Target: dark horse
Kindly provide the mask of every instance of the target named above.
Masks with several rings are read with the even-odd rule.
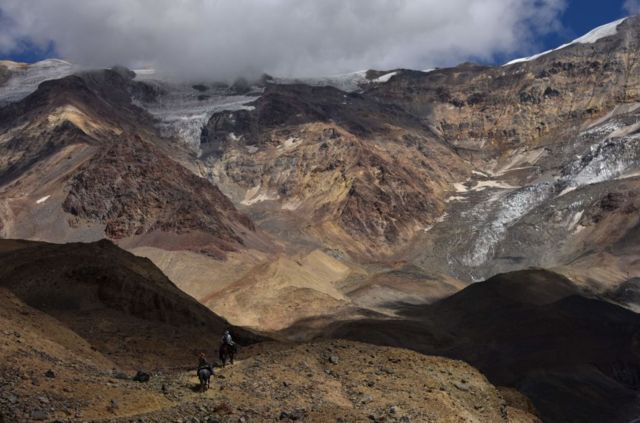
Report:
[[[227,361],[231,364],[235,363],[234,362],[234,356],[236,353],[236,346],[234,346],[224,343],[220,346],[219,353],[219,358],[221,362],[223,367],[226,367]]]
[[[212,374],[211,369],[208,367],[200,367],[197,372],[200,383],[200,390],[204,392],[208,389],[209,389],[210,383],[210,378]]]

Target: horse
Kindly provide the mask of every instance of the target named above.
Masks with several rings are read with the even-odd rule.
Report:
[[[226,366],[228,360],[232,365],[234,362],[234,356],[236,352],[236,347],[228,344],[224,343],[220,346],[219,353],[219,358],[221,362],[223,367],[227,367]]]
[[[211,369],[207,367],[201,367],[203,368],[199,368],[197,372],[200,384],[200,388],[201,392],[203,392],[209,389],[210,383],[210,378],[212,375]]]

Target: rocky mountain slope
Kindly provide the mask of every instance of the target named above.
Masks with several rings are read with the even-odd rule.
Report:
[[[348,94],[331,87],[313,87],[298,85],[268,85],[260,98],[253,103],[254,110],[216,113],[204,129],[202,142],[203,158],[212,168],[213,178],[231,194],[238,202],[254,211],[255,218],[265,227],[280,235],[281,221],[287,213],[287,231],[313,238],[320,245],[336,246],[352,257],[389,255],[400,245],[404,245],[444,212],[443,193],[452,179],[460,178],[465,172],[462,160],[437,138],[427,126],[403,110],[355,93]],[[300,223],[294,216],[304,216]]]
[[[364,290],[380,300],[366,305],[370,309],[384,309],[385,298],[412,297],[403,285],[415,279],[426,281],[447,279],[450,287],[485,279],[500,272],[536,267],[552,268],[596,292],[610,292],[638,275],[635,229],[638,223],[636,188],[638,181],[637,135],[639,114],[637,60],[640,18],[635,17],[613,23],[556,51],[496,68],[466,64],[453,68],[422,72],[405,70],[366,74],[348,92],[320,84],[267,84],[262,95],[244,110],[215,112],[201,133],[201,172],[215,182],[258,226],[284,242],[287,253],[299,259],[320,248],[356,271],[337,283],[348,307],[357,306],[357,295]],[[390,277],[399,271],[408,278]],[[334,302],[326,311],[334,312]]]
[[[449,295],[467,284],[500,273],[534,266],[552,268],[594,292],[612,293],[639,275],[636,244],[638,163],[637,150],[638,93],[637,60],[640,18],[633,17],[610,24],[557,50],[497,67],[464,64],[451,69],[372,71],[315,80],[287,80],[265,76],[255,83],[166,82],[152,72],[121,69],[83,72],[62,60],[30,65],[2,62],[0,123],[0,232],[6,237],[54,241],[86,241],[109,237],[134,253],[149,257],[185,291],[234,321],[263,330],[280,330],[298,320],[327,315],[352,316],[395,312],[385,305],[391,299],[423,304]]]
[[[633,195],[637,162],[635,153],[638,91],[640,82],[637,78],[638,17],[614,24],[609,36],[584,43],[575,43],[531,60],[495,68],[488,68],[470,65],[427,73],[401,72],[384,85],[371,88],[369,93],[379,99],[399,105],[438,125],[437,129],[452,147],[476,166],[470,179],[458,181],[451,190],[447,218],[411,248],[416,252],[426,247],[429,252],[418,259],[418,264],[447,267],[462,279],[480,280],[500,271],[517,269],[530,265],[549,267],[567,264],[585,254],[603,251],[635,226]],[[465,237],[455,229],[465,227]],[[407,96],[407,92],[420,94]]]
[[[36,91],[18,102],[9,104],[0,110],[0,123],[2,130],[0,177],[3,200],[0,222],[3,236],[57,241],[98,239],[106,237],[134,244],[163,245],[167,248],[179,248],[223,258],[226,252],[240,248],[249,243],[257,245],[269,243],[261,239],[250,219],[239,213],[233,205],[214,185],[199,177],[178,161],[189,153],[172,147],[169,156],[165,139],[158,135],[150,115],[132,103],[132,93],[154,95],[147,88],[132,81],[132,74],[124,68],[84,73],[42,83]]]
[[[400,317],[393,319],[372,319],[336,324],[330,331],[331,336],[409,348],[428,354],[437,354],[464,360],[484,371],[492,383],[516,387],[532,399],[544,422],[611,421],[631,421],[640,411],[637,394],[640,365],[637,343],[640,326],[640,315],[597,298],[586,295],[562,275],[540,270],[515,272],[496,276],[485,282],[471,285],[458,293],[430,306],[396,305]]]
[[[425,269],[434,269],[466,281],[481,280],[498,272],[532,266],[553,267],[566,264],[594,248],[599,252],[619,239],[636,224],[632,195],[638,163],[635,153],[638,92],[637,63],[639,18],[629,18],[597,32],[603,37],[590,37],[533,59],[499,67],[468,65],[426,72],[396,70],[383,83],[363,84],[360,92],[342,93],[336,89],[291,85],[269,85],[252,110],[215,114],[203,132],[203,154],[212,169],[212,178],[267,229],[279,235],[340,249],[348,256],[407,259]],[[597,222],[586,216],[598,215]]]
[[[199,393],[194,369],[199,351],[206,351],[211,358],[226,322],[180,291],[149,261],[132,255],[107,242],[59,245],[5,240],[0,242],[0,330],[3,335],[0,345],[0,417],[1,421],[190,421],[195,419],[212,422],[265,421],[457,421],[461,418],[477,421],[538,422],[526,397],[511,390],[497,390],[478,371],[461,362],[416,354],[408,351],[349,342],[327,342],[299,345],[255,342],[260,338],[236,328],[234,333],[243,346],[239,362],[217,372],[209,392]],[[151,376],[149,382],[132,381],[134,374],[142,368]]]

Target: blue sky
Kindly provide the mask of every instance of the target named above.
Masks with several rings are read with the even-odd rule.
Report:
[[[543,40],[545,49],[554,48],[578,37],[588,32],[595,27],[611,22],[626,16],[627,14],[624,9],[624,0],[570,0],[568,7],[562,17],[562,21],[565,28],[565,32],[560,34],[555,34],[547,37]]]
[[[491,47],[486,47],[486,45],[499,44],[499,35],[491,41],[486,42],[483,50],[478,53],[479,59],[473,61],[490,64],[496,64],[503,63],[513,58],[529,54],[554,48],[578,37],[596,27],[628,15],[625,9],[625,0],[566,0],[567,8],[561,16],[562,30],[542,37],[536,40],[536,45],[533,51],[530,44],[523,47],[521,51],[510,54],[504,54],[496,53],[496,51],[508,51],[505,49],[501,50],[498,48],[492,50]],[[102,55],[105,61],[121,60],[121,63],[131,62],[139,59],[140,52],[145,52],[146,46],[137,50],[127,48],[127,43],[139,36],[137,35],[125,34],[125,44],[116,40],[111,45],[103,46],[109,41],[96,41],[88,44],[87,48],[77,55],[81,57],[89,56],[90,59],[94,59],[92,64],[99,63]],[[42,40],[42,34],[40,34],[40,40],[39,47],[34,43],[29,42],[27,38],[22,37],[18,39],[18,46],[7,53],[0,48],[0,59],[6,59],[24,62],[32,62],[48,58],[62,56],[56,51],[56,46],[54,42],[47,42]],[[450,53],[449,59],[446,58],[446,52],[441,52],[437,50],[438,46],[432,46],[424,52],[425,57],[436,57],[429,55],[439,54],[445,58],[439,57],[440,62],[447,62],[448,64],[459,63],[455,60],[464,60],[472,57],[476,57],[477,47],[474,47],[473,33],[470,34],[471,39],[460,40],[456,40],[458,33],[454,32],[454,36],[449,35],[439,36],[449,41],[458,42],[458,45],[453,45],[448,49],[452,52],[458,50],[458,56],[450,56],[456,53]],[[70,39],[75,40],[84,38],[85,34],[100,25],[101,16],[97,15],[97,23],[72,21],[72,25],[77,25],[79,29],[74,33],[65,30],[65,22],[61,25],[57,25],[58,35],[68,43]],[[388,62],[381,61],[377,63],[369,63],[372,65],[380,65],[379,69],[384,69],[385,64],[391,66],[391,63],[407,63],[407,57],[413,57],[422,53],[419,49],[425,47],[419,45],[412,51],[407,51],[405,57],[395,58],[392,57]],[[235,52],[228,50],[224,50],[226,46],[222,45],[218,50],[213,50],[209,56],[215,56],[217,52],[221,51],[227,56],[222,56],[229,62],[237,62],[242,60],[235,56],[247,56],[251,55],[247,51]],[[157,34],[153,34],[152,38],[157,38],[161,45],[158,49],[161,53],[155,56],[178,56],[183,53],[179,43],[175,42],[176,46],[173,51],[163,51],[162,48],[165,44],[169,44]],[[7,6],[11,3],[22,5],[22,12],[27,11],[28,13],[40,9],[32,6],[37,5],[40,0],[8,0]],[[164,32],[168,34],[177,34],[179,37],[181,32],[189,32],[188,28],[178,26],[173,33],[163,30],[173,23],[169,20],[164,24],[156,24],[152,23],[151,27],[156,27],[158,32]],[[7,16],[2,14],[2,6],[0,6],[0,47],[2,47],[2,41],[3,29],[11,31],[11,21]],[[106,40],[119,37],[117,32],[110,31],[96,32],[97,33],[86,35],[89,38],[93,37],[94,40]],[[306,45],[314,45],[316,39],[328,38],[327,45],[333,42],[335,46],[335,40],[331,40],[331,36],[325,36],[321,31],[316,34],[310,33],[309,37],[311,41],[306,42]],[[121,8],[125,14],[125,19],[121,17],[115,21],[122,21],[131,18],[131,16],[126,16],[130,9],[129,4],[124,0],[113,0],[113,4],[123,4]],[[52,16],[47,14],[54,12],[49,11],[43,13],[41,17],[42,21],[38,24],[42,27],[42,23],[57,22]],[[200,61],[204,59],[202,55],[198,56],[198,49],[192,48],[195,56],[189,58],[191,62]],[[220,38],[220,32],[228,34],[235,29],[233,28],[225,30],[224,29],[212,35],[210,34],[210,39]],[[194,42],[194,38],[201,38],[205,41],[207,38],[199,34],[195,33],[195,37],[185,38],[185,43],[190,44]],[[546,2],[550,3],[561,4],[562,0],[528,0],[542,3]],[[469,31],[481,31],[489,33],[492,31],[486,25],[481,29],[475,28],[470,28]],[[258,30],[258,37],[261,37],[268,28],[270,33],[272,28],[266,24],[262,30]],[[232,39],[242,38],[244,34],[241,32],[227,36]],[[165,16],[176,15],[175,11],[169,10],[170,6],[166,6]],[[221,62],[220,56],[211,63],[206,63],[202,66],[216,65]],[[297,58],[309,51],[301,50],[293,53]],[[62,4],[66,3],[71,4],[76,0],[59,0],[58,3]],[[120,52],[124,50],[128,50],[129,56],[121,58]],[[633,2],[637,7],[640,3],[640,0],[626,0],[626,3]],[[281,58],[278,56],[273,59],[282,62],[286,62],[288,57]],[[274,9],[274,13],[278,13],[287,17],[287,13]],[[206,41],[201,42],[205,44],[199,46],[201,51],[207,48]],[[98,59],[90,57],[92,52],[98,52]],[[456,15],[451,20],[450,24],[456,25]],[[282,40],[277,38],[271,44],[278,44]],[[467,51],[460,52],[460,45],[467,48]],[[425,2],[426,12],[429,12],[428,2]],[[109,4],[109,1],[105,0],[94,4],[102,3]],[[355,45],[354,50],[362,49],[361,46]],[[349,68],[350,64],[346,63],[341,67]],[[275,27],[282,26],[282,24],[272,23]],[[286,0],[280,0],[279,3],[286,4]],[[519,28],[516,27],[511,31],[518,32]],[[250,53],[258,57],[261,52],[256,53]],[[178,60],[185,62],[185,58],[180,57]],[[20,6],[12,6],[18,10],[20,10]],[[249,63],[245,67],[250,67],[254,63]],[[241,67],[237,66],[233,70],[234,72]],[[353,52],[347,51],[346,57]],[[270,44],[266,43],[266,48],[270,48]],[[399,21],[398,24],[408,26]],[[110,56],[106,55],[108,51],[112,54]],[[140,58],[144,66],[144,58]],[[485,4],[477,1],[476,5],[481,4]],[[464,21],[457,24],[465,25]],[[172,35],[170,41],[173,41],[174,36]],[[285,45],[286,49],[289,49],[289,45]],[[325,46],[324,50],[331,50]],[[468,1],[473,5],[473,0]],[[59,22],[64,22],[65,17]],[[312,68],[317,65],[314,62]],[[285,25],[290,24],[287,20]],[[334,59],[330,57],[329,62]],[[149,35],[143,32],[142,35]],[[145,0],[135,0],[141,2]],[[40,2],[41,5],[47,3]],[[392,34],[394,29],[390,29]],[[383,37],[380,42],[384,42]],[[268,65],[263,67],[268,69]],[[172,4],[169,1],[167,5]],[[318,13],[317,10],[312,13]],[[393,51],[392,47],[389,51]],[[261,21],[258,21],[260,26]],[[522,44],[515,44],[519,46]]]

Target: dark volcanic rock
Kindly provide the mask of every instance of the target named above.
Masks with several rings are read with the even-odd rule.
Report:
[[[203,132],[204,147],[214,152],[223,150],[229,134],[233,133],[237,136],[242,136],[247,144],[259,144],[270,142],[265,136],[269,130],[279,127],[297,125],[313,122],[334,122],[356,135],[363,136],[387,131],[386,126],[395,124],[418,128],[422,128],[421,122],[398,107],[377,102],[354,93],[346,93],[332,87],[314,87],[303,85],[283,85],[271,84],[266,87],[264,94],[252,104],[255,108],[251,111],[243,110],[232,112],[222,112],[214,114]]]
[[[106,224],[105,233],[115,239],[133,235],[139,235],[156,230],[183,233],[191,231],[200,231],[211,234],[218,240],[217,247],[222,251],[232,250],[237,245],[243,242],[232,225],[242,224],[247,230],[255,230],[249,219],[237,212],[232,203],[210,182],[193,174],[174,161],[168,158],[154,146],[138,138],[126,140],[114,141],[77,174],[71,182],[69,194],[63,205],[65,210],[74,216]]]

